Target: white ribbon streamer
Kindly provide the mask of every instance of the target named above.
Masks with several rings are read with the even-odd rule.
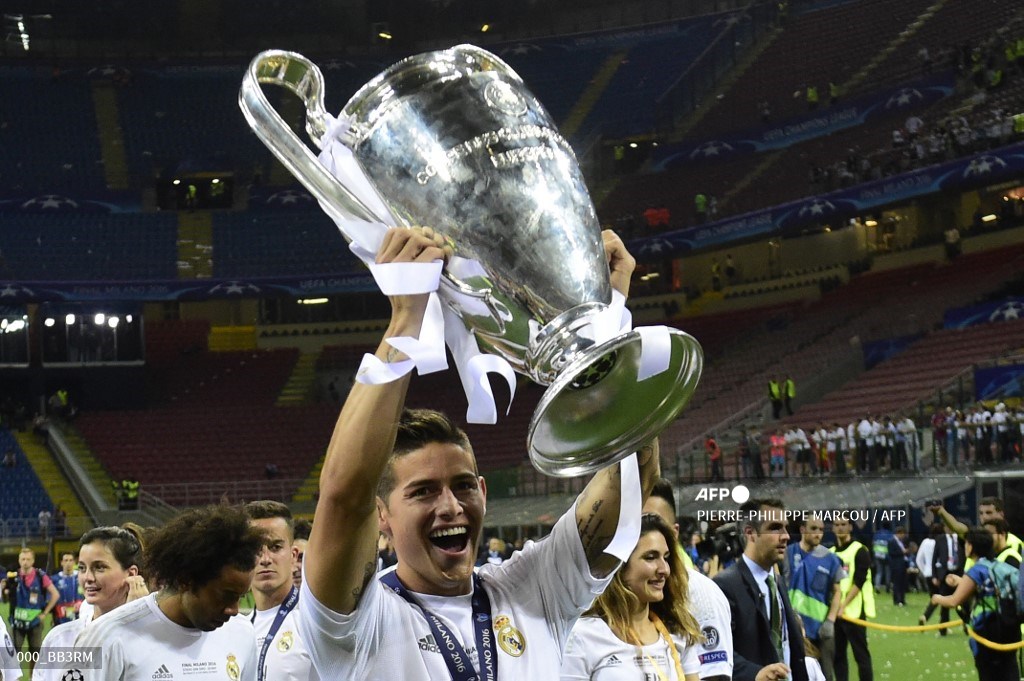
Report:
[[[636,330],[641,339],[641,351],[638,370],[637,381],[639,382],[666,371],[670,365],[672,348],[671,343],[672,338],[667,327],[663,326],[652,326],[650,327],[638,327]]]
[[[510,400],[506,415],[510,409],[516,386],[515,373],[507,360],[496,355],[488,355],[481,352],[474,336],[466,328],[454,311],[444,308],[445,338],[454,358],[468,403],[466,419],[468,423],[495,424],[497,420],[497,410],[492,390],[487,377],[487,373],[497,373],[506,379],[510,391]]]
[[[634,453],[620,461],[620,499],[619,518],[615,533],[604,552],[613,556],[624,562],[628,560],[640,537],[640,532],[642,509],[642,493],[639,474],[638,456]]]

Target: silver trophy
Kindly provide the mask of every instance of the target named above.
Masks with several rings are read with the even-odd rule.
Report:
[[[517,74],[498,57],[472,45],[405,58],[369,81],[348,101],[339,117],[348,123],[341,137],[378,196],[404,225],[430,225],[454,241],[456,258],[444,271],[439,292],[443,304],[458,315],[483,351],[501,356],[518,372],[547,387],[530,423],[527,444],[532,463],[545,474],[566,477],[592,472],[626,456],[673,422],[694,391],[702,369],[702,350],[693,337],[672,328],[668,332],[671,347],[668,369],[638,382],[642,334],[627,329],[604,340],[593,333],[594,321],[609,309],[613,297],[599,223],[574,152]],[[306,104],[306,133],[323,149],[331,120],[323,106],[323,75],[317,66],[297,53],[269,50],[254,57],[243,80],[238,101],[254,132],[317,199],[335,221],[389,222],[391,218],[377,215],[326,168],[270,105],[259,84],[274,84],[291,90]]]

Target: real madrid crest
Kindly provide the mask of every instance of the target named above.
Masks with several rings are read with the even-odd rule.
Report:
[[[496,633],[496,638],[499,646],[504,652],[513,657],[519,657],[525,652],[526,642],[524,636],[518,629],[513,626],[510,618],[504,615],[500,615],[494,619],[494,625]]]
[[[291,631],[287,631],[280,635],[277,645],[278,652],[287,652],[293,647],[293,634]]]
[[[232,654],[228,654],[227,658],[226,671],[228,678],[232,681],[239,681],[241,673],[236,657]]]

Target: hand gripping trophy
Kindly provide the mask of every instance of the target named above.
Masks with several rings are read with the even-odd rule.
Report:
[[[535,467],[550,475],[566,477],[592,472],[628,455],[675,420],[695,389],[702,369],[702,350],[693,337],[664,326],[632,329],[622,296],[612,290],[598,219],[573,151],[517,74],[497,56],[474,46],[464,45],[402,59],[367,83],[350,99],[336,119],[323,109],[323,74],[311,61],[293,52],[267,51],[254,57],[243,80],[238,101],[254,132],[314,196],[339,227],[355,253],[369,263],[388,226],[429,225],[448,237],[455,253],[436,280],[438,323],[417,340],[436,347],[433,361],[408,353],[420,373],[445,367],[444,342],[451,349],[470,403],[468,421],[487,422],[496,418],[486,374],[499,372],[514,386],[513,370],[547,387],[528,429],[528,450]],[[318,156],[300,140],[269,103],[260,84],[283,86],[298,96],[306,106],[306,133],[321,151]],[[360,371],[358,381],[388,380],[388,370],[378,366],[375,371]]]

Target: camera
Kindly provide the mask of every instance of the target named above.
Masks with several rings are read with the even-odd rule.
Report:
[[[941,499],[933,499],[925,502],[925,508],[930,510],[934,510],[942,507],[943,503]]]
[[[702,559],[707,560],[713,556],[717,556],[721,564],[725,565],[734,560],[743,553],[743,544],[739,529],[736,523],[727,523],[717,528],[712,537],[700,543],[697,547],[698,553]]]

